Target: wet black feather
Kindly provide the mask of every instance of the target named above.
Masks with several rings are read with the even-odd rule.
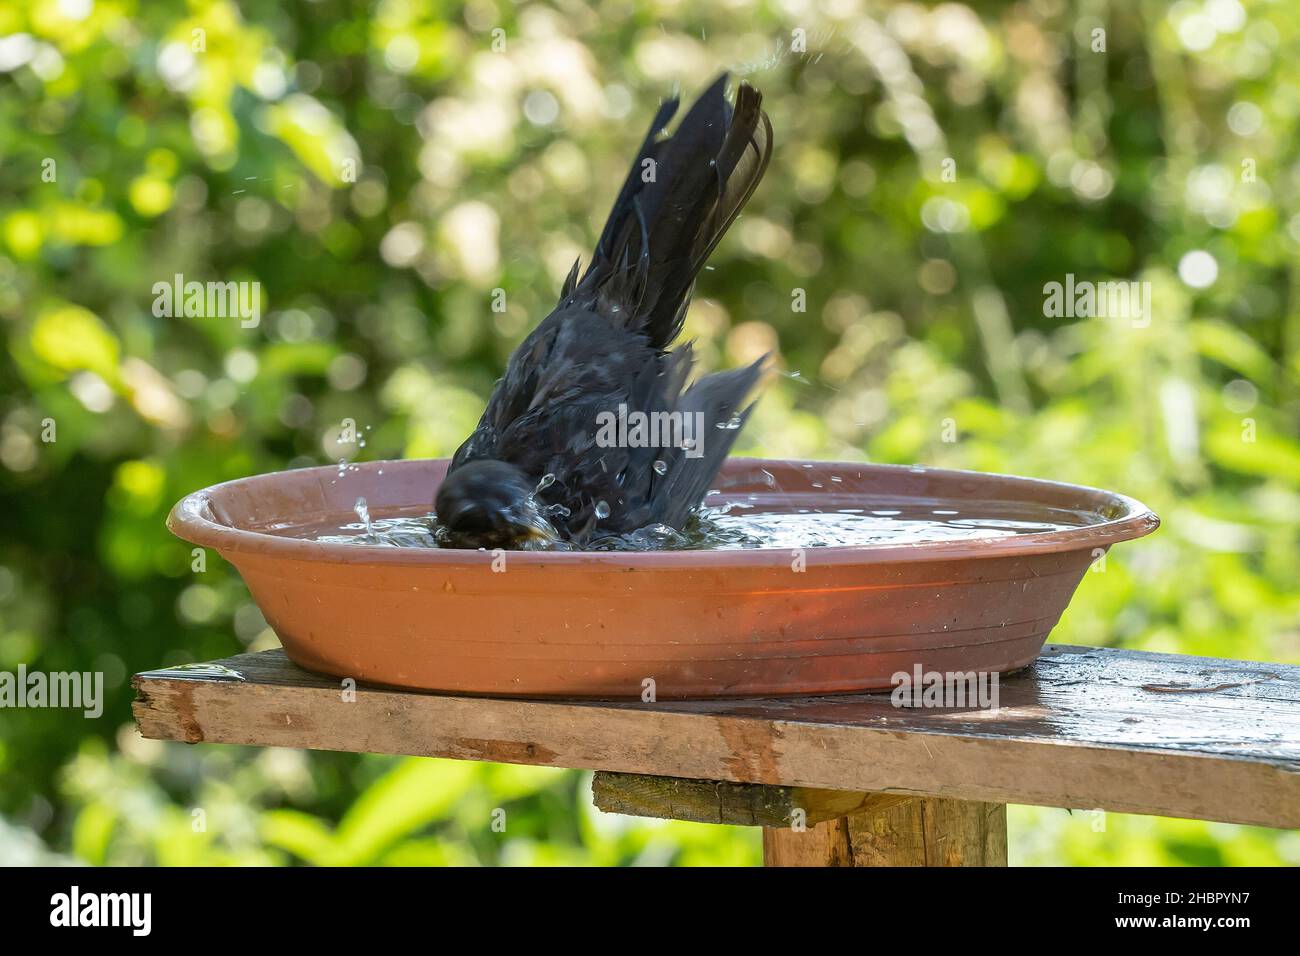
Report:
[[[667,351],[683,324],[693,285],[707,258],[763,177],[772,149],[772,130],[757,90],[742,82],[733,107],[725,98],[725,73],[690,108],[672,136],[660,137],[679,107],[676,97],[661,105],[619,192],[586,271],[579,278],[577,262],[564,283],[557,308],[519,345],[494,389],[478,427],[454,455],[448,476],[473,461],[492,460],[514,464],[531,482],[555,476],[537,498],[552,506],[552,521],[563,536],[581,544],[603,534],[622,534],[658,521],[679,529],[710,487],[750,410],[742,404],[759,377],[762,363],[705,377],[686,389],[694,358],[690,345]],[[672,447],[603,447],[597,440],[600,413],[617,413],[621,405],[627,411],[697,413],[705,428],[698,452]]]

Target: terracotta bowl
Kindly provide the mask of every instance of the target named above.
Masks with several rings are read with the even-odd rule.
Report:
[[[802,572],[786,549],[621,553],[506,552],[503,565],[487,552],[324,544],[268,532],[290,526],[357,520],[351,511],[358,496],[367,498],[372,514],[428,511],[447,461],[416,460],[304,469],[245,478],[195,492],[175,505],[167,526],[182,539],[214,549],[236,566],[289,657],[302,667],[364,682],[467,694],[636,698],[652,679],[657,698],[818,694],[887,688],[898,671],[1012,671],[1033,662],[1093,559],[1114,543],[1151,533],[1159,521],[1143,504],[1119,494],[1060,483],[980,473],[847,463],[732,459],[724,469],[720,499],[746,500],[764,510],[887,508],[891,505],[995,500],[1083,511],[1091,525],[992,539],[807,549]]]

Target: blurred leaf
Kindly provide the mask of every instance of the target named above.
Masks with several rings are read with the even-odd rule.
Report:
[[[51,366],[66,371],[85,369],[96,372],[107,381],[112,382],[118,379],[119,344],[115,336],[91,311],[76,305],[66,304],[47,308],[37,319],[30,332],[30,344],[35,355]]]

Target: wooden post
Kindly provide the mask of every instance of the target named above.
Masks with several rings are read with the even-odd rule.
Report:
[[[765,866],[1007,866],[1006,808],[1005,804],[881,793],[866,793],[597,771],[592,782],[593,804],[604,812],[711,823],[762,827]]]
[[[865,809],[800,830],[790,827],[763,829],[764,866],[910,866],[1007,866],[1007,828],[1005,804],[935,798],[906,798],[892,805]]]

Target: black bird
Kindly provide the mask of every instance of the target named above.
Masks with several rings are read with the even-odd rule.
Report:
[[[678,109],[677,97],[662,104],[617,197],[586,272],[579,278],[577,261],[564,284],[557,306],[516,349],[490,398],[479,425],[456,452],[435,499],[442,543],[451,547],[522,548],[560,539],[582,548],[599,539],[660,523],[679,530],[706,494],[753,405],[740,407],[759,377],[764,359],[745,368],[709,375],[685,387],[694,360],[690,344],[667,350],[682,328],[696,276],[763,176],[772,151],[772,128],[756,88],[741,82],[733,108],[725,97],[725,73],[691,107],[672,136],[660,136]],[[607,426],[614,416],[633,422],[638,411],[657,424],[678,422],[671,446],[662,440],[667,428],[652,428],[651,443],[630,429],[611,442]]]

